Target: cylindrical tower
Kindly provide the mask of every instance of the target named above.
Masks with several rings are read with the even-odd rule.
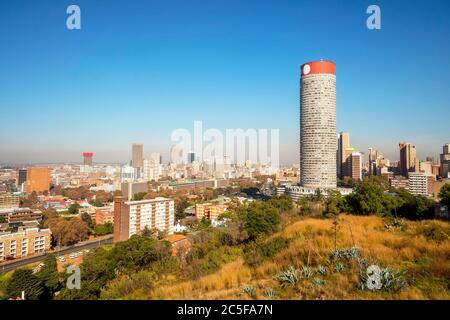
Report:
[[[87,166],[92,166],[93,164],[93,160],[92,162],[93,157],[93,153],[91,152],[84,152],[83,155],[84,161],[84,165]]]
[[[337,183],[336,160],[337,137],[336,136],[336,88],[335,65],[333,62],[325,61],[307,62],[301,66],[300,118],[300,182],[303,187],[312,188],[336,188]]]

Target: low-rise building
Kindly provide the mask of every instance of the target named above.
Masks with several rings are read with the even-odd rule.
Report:
[[[114,206],[106,206],[104,207],[97,207],[95,211],[95,223],[97,224],[101,224],[110,223],[114,224]]]
[[[174,234],[164,238],[163,240],[167,241],[171,244],[172,250],[172,256],[176,256],[180,254],[186,254],[192,247],[192,242],[191,238],[187,237],[188,236],[178,234]]]
[[[296,185],[291,185],[285,184],[287,185],[282,185],[277,187],[277,195],[280,196],[284,194],[292,198],[292,200],[297,201],[303,197],[312,196],[316,195],[318,190],[322,196],[328,196],[328,192],[339,192],[343,197],[353,192],[353,188],[336,188],[332,189],[318,188],[319,189],[313,188],[308,188]]]
[[[195,215],[197,219],[200,219],[205,218],[211,220],[217,220],[221,214],[222,214],[227,210],[227,206],[223,204],[222,204],[203,203],[205,204],[196,204],[195,207]]]
[[[8,209],[1,209],[0,212],[0,217],[4,217],[7,223],[21,222],[26,221],[41,221],[42,219],[42,213],[40,210],[27,208],[10,208]]]
[[[0,194],[0,209],[6,208],[10,208],[19,207],[20,202],[20,198],[18,195],[11,193],[2,193],[4,194]]]

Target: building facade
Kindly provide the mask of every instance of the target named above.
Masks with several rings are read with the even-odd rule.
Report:
[[[345,150],[350,147],[349,138],[349,133],[345,132],[341,132],[339,135],[338,142],[337,164],[337,169],[338,175],[342,180],[345,175],[345,171],[344,166],[346,159]]]
[[[195,214],[196,218],[200,220],[200,219],[205,218],[211,220],[217,220],[221,214],[222,214],[227,210],[227,206],[222,204],[203,203],[205,204],[196,204],[195,207]]]
[[[303,187],[310,188],[336,188],[337,184],[337,156],[336,147],[337,143],[336,130],[336,87],[335,64],[329,61],[308,62],[301,66],[300,116],[300,182]]]
[[[2,193],[4,194],[0,194],[0,209],[9,208],[14,208],[19,207],[20,202],[20,198],[18,195],[11,193]]]
[[[3,261],[7,259],[12,259],[35,255],[44,253],[50,249],[51,241],[51,233],[50,229],[28,228],[29,229],[19,230],[16,232],[12,232],[0,233],[0,261]]]
[[[159,197],[154,199],[150,199],[138,201],[129,201],[124,197],[115,197],[114,202],[114,242],[123,241],[129,239],[132,235],[139,234],[146,228],[151,229],[155,228],[168,234],[172,234],[174,229],[175,212],[174,207],[174,201],[170,199]]]
[[[103,207],[97,207],[95,210],[95,220],[94,220],[97,225],[101,225],[106,223],[110,223],[114,224],[114,207],[112,206],[107,206]]]
[[[50,168],[44,167],[32,167],[27,169],[27,179],[25,185],[25,192],[28,193],[36,192],[39,193],[49,191],[51,181]]]
[[[93,164],[93,153],[91,152],[84,152],[83,155],[83,164],[86,166],[92,166]]]
[[[400,156],[400,174],[406,177],[407,177],[409,172],[414,172],[420,168],[416,168],[417,160],[416,151],[416,147],[410,143],[406,142],[400,142],[399,144]]]
[[[433,185],[435,180],[435,176],[429,174],[418,172],[410,172],[409,175],[409,190],[412,194],[416,195],[431,196],[433,195]]]
[[[450,178],[450,142],[449,144],[445,144],[443,147],[443,152],[444,153],[440,154],[440,176],[443,178]]]
[[[351,178],[355,180],[362,180],[362,154],[359,152],[353,152],[350,157],[351,167]]]
[[[139,169],[143,168],[143,144],[133,144],[132,147],[132,157],[131,166],[135,168],[139,168]]]
[[[2,217],[8,222],[6,223],[11,223],[27,221],[36,221],[40,222],[42,219],[42,211],[36,209],[24,208],[19,208],[15,207],[17,208],[1,209],[0,212],[0,217]]]

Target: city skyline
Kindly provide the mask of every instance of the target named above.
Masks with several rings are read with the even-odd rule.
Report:
[[[298,163],[298,114],[298,76],[301,63],[322,58],[336,62],[338,71],[337,100],[337,132],[346,131],[352,135],[352,146],[366,154],[368,146],[379,150],[393,160],[398,159],[398,142],[403,141],[414,143],[420,160],[432,155],[437,159],[443,145],[449,142],[446,121],[450,114],[448,103],[450,96],[444,85],[450,80],[449,44],[440,40],[447,38],[450,30],[445,21],[450,4],[444,1],[431,4],[415,2],[379,2],[383,15],[382,30],[370,31],[365,26],[367,3],[328,1],[326,6],[320,5],[322,16],[306,15],[305,12],[315,12],[319,5],[289,2],[278,5],[245,2],[231,8],[222,3],[212,3],[194,11],[180,1],[173,10],[160,3],[148,4],[139,3],[130,8],[120,1],[108,5],[78,1],[82,11],[83,27],[78,32],[65,29],[65,2],[55,5],[50,2],[29,3],[24,6],[8,5],[0,22],[0,37],[2,46],[8,45],[9,50],[0,50],[0,58],[7,62],[0,66],[0,106],[3,124],[0,128],[0,163],[48,163],[81,162],[81,152],[88,150],[95,152],[95,162],[128,162],[130,145],[137,141],[145,145],[145,157],[152,152],[161,152],[166,163],[171,145],[170,133],[177,128],[192,129],[194,120],[202,120],[207,128],[280,128],[280,160],[283,165]],[[13,27],[18,36],[11,39],[9,31]],[[422,11],[433,19],[420,20]],[[199,19],[185,19],[190,13]],[[416,44],[411,51],[411,41]]]

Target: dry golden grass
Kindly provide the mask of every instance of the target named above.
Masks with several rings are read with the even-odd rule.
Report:
[[[244,299],[249,297],[241,291],[246,286],[252,286],[257,292],[257,298],[264,298],[263,293],[266,288],[274,288],[278,293],[280,299],[450,299],[448,278],[450,278],[450,240],[437,241],[425,238],[421,233],[427,223],[450,231],[450,223],[436,221],[412,222],[408,221],[403,229],[385,230],[383,219],[373,216],[358,216],[344,215],[339,218],[339,227],[337,235],[337,248],[346,248],[356,245],[367,259],[388,267],[407,271],[410,286],[397,293],[377,293],[357,290],[358,275],[356,263],[345,272],[327,275],[326,284],[322,286],[314,286],[307,282],[292,288],[280,288],[273,278],[276,274],[291,265],[298,268],[304,265],[315,267],[325,262],[334,247],[334,236],[332,220],[312,218],[301,220],[288,226],[278,234],[291,240],[289,247],[283,250],[270,260],[263,263],[254,270],[246,266],[241,258],[224,266],[217,272],[194,281],[189,281],[157,288],[151,298],[163,299]]]

